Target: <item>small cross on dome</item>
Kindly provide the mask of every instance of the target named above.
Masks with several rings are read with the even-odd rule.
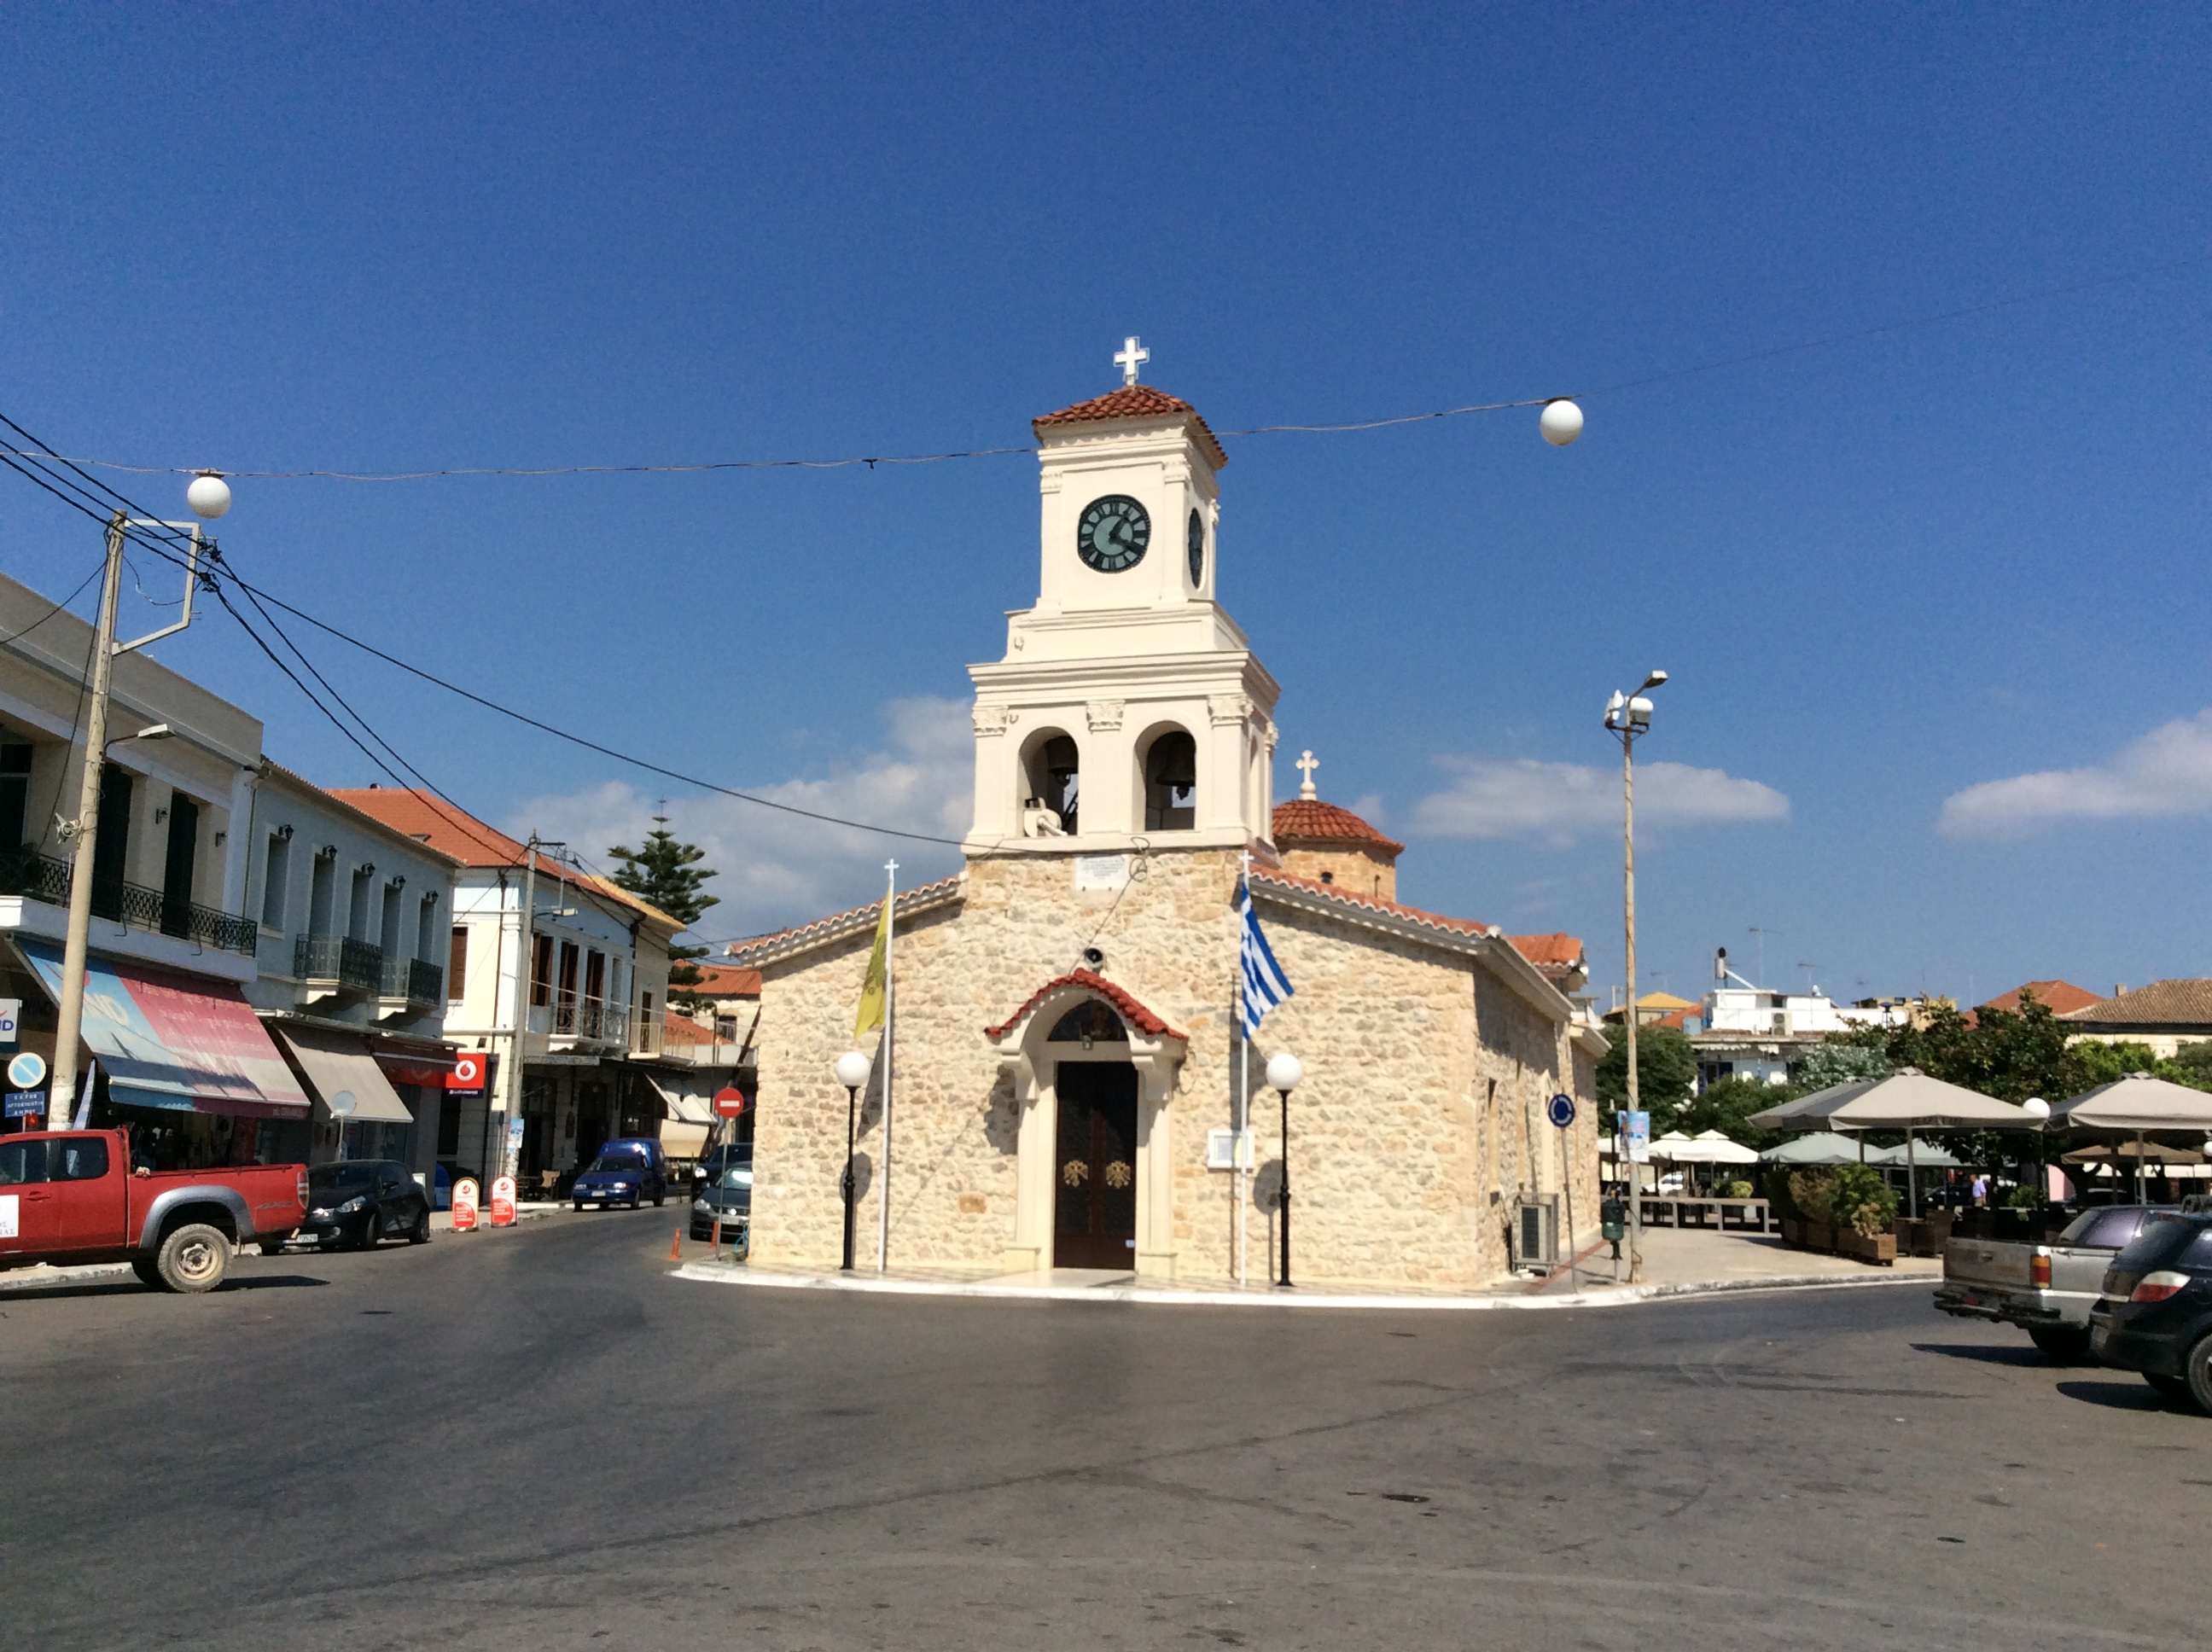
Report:
[[[1303,751],[1301,756],[1293,766],[1302,771],[1303,777],[1298,795],[1303,800],[1313,800],[1318,798],[1313,778],[1314,772],[1319,766],[1319,762],[1310,749]]]
[[[1138,337],[1132,335],[1126,338],[1123,349],[1113,357],[1114,361],[1122,368],[1125,386],[1135,386],[1139,381],[1139,367],[1149,360],[1150,351],[1140,346]]]

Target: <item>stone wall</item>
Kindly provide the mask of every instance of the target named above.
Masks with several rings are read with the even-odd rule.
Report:
[[[1504,1272],[1509,1200],[1523,1184],[1559,1188],[1558,1133],[1542,1119],[1543,1099],[1562,1087],[1581,1096],[1574,1198],[1594,1225],[1595,1150],[1592,1075],[1557,1024],[1468,957],[1327,919],[1262,908],[1262,920],[1297,994],[1269,1015],[1252,1054],[1255,1087],[1268,1052],[1294,1049],[1308,1075],[1291,1100],[1295,1279],[1478,1285]],[[892,1114],[892,1264],[995,1266],[1014,1238],[1018,1114],[1012,1078],[984,1037],[1042,985],[1079,967],[1088,944],[1104,951],[1101,971],[1189,1040],[1172,1104],[1175,1272],[1181,1277],[1233,1278],[1237,1262],[1237,1177],[1204,1168],[1206,1131],[1232,1123],[1238,1047],[1233,1031],[1237,856],[1212,850],[1150,854],[1123,890],[1076,891],[1071,856],[980,857],[969,862],[960,901],[900,924],[896,950],[899,1048]],[[847,1047],[873,930],[763,968],[752,1255],[763,1264],[833,1266],[838,1261],[846,1099],[830,1066]],[[881,1063],[861,1108],[858,1262],[872,1268],[877,1249]],[[1270,1278],[1273,1211],[1246,1203],[1249,1277]],[[1279,1113],[1272,1091],[1255,1093],[1253,1123],[1263,1168],[1280,1157]]]

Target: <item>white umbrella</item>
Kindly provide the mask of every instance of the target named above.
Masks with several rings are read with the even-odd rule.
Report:
[[[1862,1140],[1828,1131],[1800,1135],[1759,1155],[1761,1163],[1786,1166],[1832,1166],[1875,1161]]]
[[[2144,1138],[2148,1131],[2212,1131],[2212,1095],[2138,1072],[2063,1101],[2051,1109],[2053,1125],[2133,1133],[2135,1139],[2133,1154],[2136,1162],[2137,1203],[2142,1203],[2142,1162],[2146,1156]],[[2188,1163],[2189,1159],[2177,1157],[2172,1162]]]
[[[1789,1129],[1842,1127],[1855,1129],[1901,1129],[1905,1133],[1905,1161],[1908,1169],[1909,1214],[1917,1217],[1917,1172],[1913,1133],[1916,1128],[2040,1129],[2042,1121],[2027,1109],[1930,1077],[1913,1067],[1905,1067],[1883,1078],[1856,1080],[1832,1086],[1791,1103],[1753,1115],[1747,1121],[1760,1127]]]

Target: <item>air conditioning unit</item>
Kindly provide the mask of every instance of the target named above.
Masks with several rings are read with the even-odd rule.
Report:
[[[1512,1226],[1512,1265],[1515,1269],[1551,1270],[1559,1265],[1559,1200],[1556,1195],[1536,1199],[1522,1199],[1516,1202]]]

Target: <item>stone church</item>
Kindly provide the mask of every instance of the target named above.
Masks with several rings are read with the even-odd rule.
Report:
[[[1288,1101],[1294,1279],[1425,1287],[1478,1287],[1510,1271],[1510,1231],[1528,1203],[1588,1243],[1597,1232],[1595,1063],[1606,1047],[1565,995],[1583,984],[1580,944],[1423,912],[1395,900],[1399,844],[1316,794],[1310,756],[1298,798],[1273,804],[1279,684],[1217,598],[1223,448],[1192,406],[1133,379],[1116,391],[1035,420],[1041,471],[1041,577],[1036,604],[1010,615],[1005,657],[974,666],[975,807],[960,874],[898,894],[894,913],[895,1037],[886,1179],[882,1050],[860,1110],[858,1265],[872,1269],[886,1195],[890,1265],[991,1269],[1108,1268],[1182,1280],[1270,1279],[1282,1108],[1260,1077],[1274,1051],[1295,1052],[1305,1074]],[[837,1266],[848,1100],[831,1069],[848,1047],[879,905],[738,944],[730,958],[763,974],[751,1257],[757,1265]],[[1249,1054],[1238,1033],[1239,878],[1249,858],[1253,907],[1295,994],[1268,1014]],[[1253,1090],[1245,1148],[1234,1138],[1248,1054]],[[1565,1130],[1546,1116],[1558,1093],[1577,1104]]]

